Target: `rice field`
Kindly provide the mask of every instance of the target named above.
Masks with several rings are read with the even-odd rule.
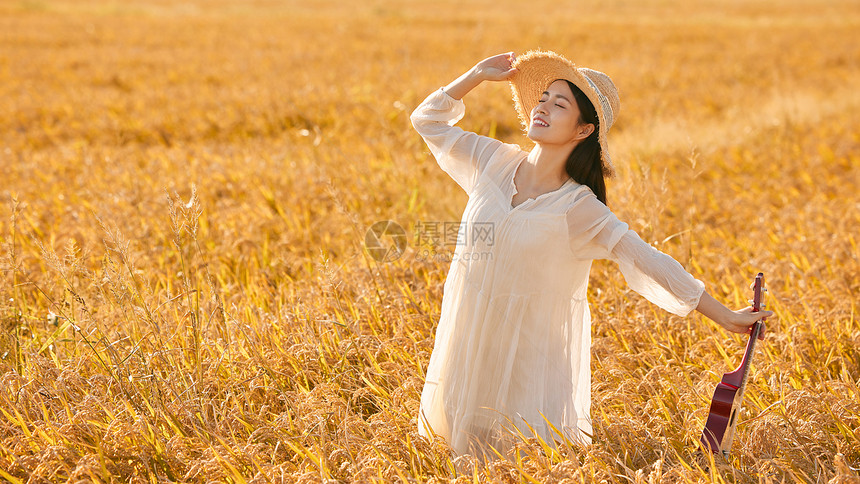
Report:
[[[846,0],[607,1],[594,5],[557,2],[373,0],[367,2],[239,0],[0,0],[0,480],[15,483],[70,482],[542,482],[677,483],[860,482],[860,249],[860,3]],[[775,317],[756,353],[732,455],[712,460],[696,451],[715,384],[738,364],[747,338],[726,332],[696,313],[683,319],[656,308],[628,288],[613,263],[598,260],[593,267],[589,294],[594,321],[592,356],[594,443],[588,447],[552,446],[525,437],[514,456],[483,466],[417,434],[417,410],[452,251],[451,241],[420,238],[420,226],[458,222],[468,197],[436,164],[408,117],[424,97],[490,54],[546,48],[609,74],[620,90],[621,113],[609,136],[618,175],[608,183],[609,207],[644,239],[679,260],[720,302],[744,307],[753,275],[765,272]],[[506,83],[484,84],[468,95],[462,128],[526,146]],[[386,259],[369,249],[368,229],[391,220],[405,231],[403,253]]]

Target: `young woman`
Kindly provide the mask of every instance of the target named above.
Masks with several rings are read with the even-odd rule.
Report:
[[[618,113],[619,99],[615,86],[604,73],[579,67],[553,52],[532,51],[516,59],[512,52],[484,59],[447,86],[434,92],[412,113],[411,120],[440,165],[470,196],[463,214],[457,246],[444,287],[441,316],[421,398],[419,430],[422,436],[441,435],[458,454],[471,453],[483,459],[494,455],[491,446],[504,454],[519,432],[530,438],[529,426],[543,439],[552,443],[555,428],[567,438],[583,444],[591,443],[590,400],[590,312],[585,296],[592,259],[614,259],[631,288],[666,310],[683,317],[695,309],[730,331],[744,333],[756,321],[773,313],[766,311],[753,313],[750,307],[734,312],[715,300],[677,261],[648,245],[609,211],[604,180],[613,171],[607,147],[607,134]],[[461,98],[481,82],[510,80],[515,104],[534,146],[530,151],[454,127],[466,112]]]

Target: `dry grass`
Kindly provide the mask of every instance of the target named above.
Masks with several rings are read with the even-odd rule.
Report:
[[[560,10],[557,2],[368,2],[353,8],[339,2],[255,1],[8,1],[0,3],[0,235],[2,242],[0,373],[0,478],[13,482],[97,481],[112,482],[203,481],[250,482],[386,481],[615,482],[857,482],[860,463],[860,353],[858,231],[860,219],[860,94],[860,10],[856,2],[665,2],[609,2]],[[597,263],[592,273],[594,444],[586,449],[545,449],[536,441],[524,442],[520,459],[458,474],[442,442],[428,442],[416,434],[417,405],[439,311],[447,261],[420,259],[412,235],[408,252],[394,262],[377,263],[364,252],[364,233],[375,221],[391,219],[410,231],[421,221],[458,221],[466,197],[436,165],[408,121],[408,113],[430,92],[488,54],[548,47],[611,74],[620,89],[623,111],[612,135],[619,175],[610,185],[610,206],[646,239],[680,260],[717,298],[737,307],[745,303],[749,279],[760,269],[767,274],[777,318],[757,356],[732,459],[711,464],[695,454],[713,386],[737,361],[745,341],[696,316],[682,320],[661,311],[628,290],[612,264]],[[465,128],[523,143],[506,85],[486,85],[469,95]]]

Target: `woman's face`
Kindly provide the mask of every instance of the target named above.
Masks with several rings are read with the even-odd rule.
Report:
[[[587,124],[580,124],[580,111],[572,92],[566,81],[562,80],[556,80],[548,86],[547,90],[543,92],[539,102],[531,112],[531,121],[527,135],[531,140],[544,145],[563,145],[576,144],[590,134],[593,129],[593,125]]]

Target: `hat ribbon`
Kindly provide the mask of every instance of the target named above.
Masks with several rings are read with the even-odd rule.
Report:
[[[607,131],[613,123],[614,119],[614,114],[611,106],[607,98],[600,90],[596,85],[588,76],[583,74],[583,76],[589,84],[594,90],[597,94],[600,102],[603,108],[604,113],[608,115],[608,122],[606,127]]]

